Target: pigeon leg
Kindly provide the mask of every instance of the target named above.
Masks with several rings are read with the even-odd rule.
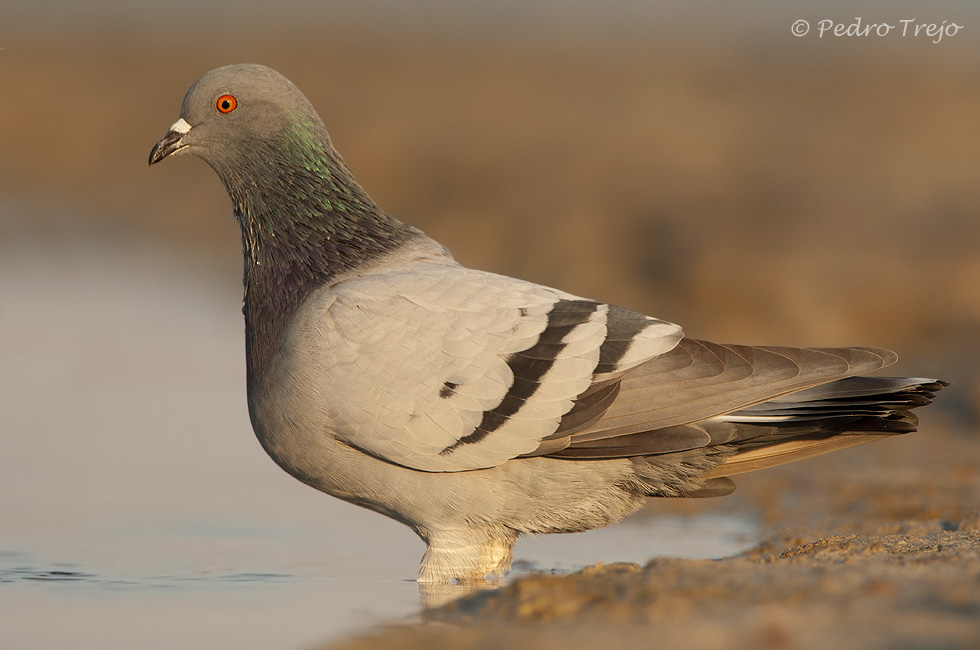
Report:
[[[513,547],[518,535],[514,530],[496,531],[496,535],[489,531],[473,529],[441,529],[422,536],[428,547],[422,560],[418,581],[422,583],[443,583],[448,582],[471,583],[491,582],[504,576],[510,569],[513,556]]]

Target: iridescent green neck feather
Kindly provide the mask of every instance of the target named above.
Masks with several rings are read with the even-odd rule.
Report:
[[[251,168],[235,175],[241,183],[230,183],[228,188],[235,204],[235,212],[241,223],[246,259],[258,266],[307,264],[311,273],[318,276],[336,275],[397,247],[417,231],[384,214],[357,183],[339,154],[333,149],[321,125],[314,122],[300,122],[285,130],[272,142],[254,142],[250,157]]]

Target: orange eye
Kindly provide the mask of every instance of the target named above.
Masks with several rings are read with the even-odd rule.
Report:
[[[225,114],[229,113],[235,110],[237,106],[237,100],[232,94],[224,94],[217,98],[215,105],[218,111]]]

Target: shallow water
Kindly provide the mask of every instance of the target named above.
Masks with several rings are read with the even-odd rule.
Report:
[[[414,578],[424,546],[404,525],[320,494],[290,478],[267,459],[250,430],[245,403],[240,285],[233,276],[209,280],[201,267],[182,268],[178,257],[136,245],[100,245],[72,240],[57,246],[6,242],[0,248],[0,599],[0,629],[4,647],[56,648],[171,647],[303,648],[361,631],[383,622],[412,620],[422,607]],[[597,562],[643,562],[653,556],[718,557],[738,552],[755,542],[756,529],[751,521],[717,517],[639,517],[598,532],[520,540],[515,553],[517,571],[566,571]]]

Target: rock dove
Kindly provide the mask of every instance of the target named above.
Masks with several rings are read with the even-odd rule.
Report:
[[[606,526],[638,510],[648,497],[722,496],[735,490],[731,476],[915,430],[914,408],[929,404],[945,382],[936,379],[861,377],[897,361],[894,352],[870,348],[797,348],[717,344],[685,337],[678,325],[536,284],[460,266],[442,245],[384,213],[356,182],[307,98],[281,74],[260,65],[234,65],[207,72],[186,93],[179,118],[150,152],[150,165],[174,154],[195,154],[216,170],[232,200],[243,241],[248,407],[254,431],[265,450],[286,472],[314,488],[398,520],[413,529],[427,544],[418,578],[421,583],[472,582],[503,575],[510,568],[513,544],[521,534],[574,532]]]

